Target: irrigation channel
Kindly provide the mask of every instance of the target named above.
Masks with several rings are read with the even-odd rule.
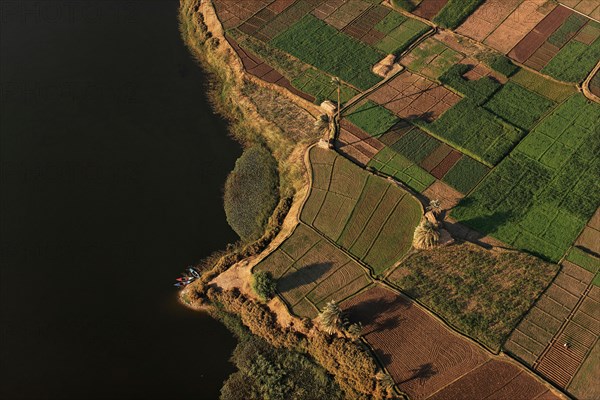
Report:
[[[242,149],[227,136],[227,124],[212,112],[205,95],[208,80],[184,46],[178,31],[178,0],[115,1],[111,0],[64,1],[17,1],[1,2],[1,192],[0,361],[0,399],[217,399],[222,382],[234,369],[228,360],[236,341],[219,322],[178,305],[173,281],[185,267],[236,240],[236,235],[227,225],[222,205],[222,185]]]

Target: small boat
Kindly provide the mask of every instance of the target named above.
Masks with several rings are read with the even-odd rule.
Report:
[[[196,278],[200,278],[200,275],[199,274],[194,268],[190,267],[189,266],[188,270],[192,276]]]
[[[188,282],[188,283],[194,280],[196,278],[190,277],[179,277],[181,278],[176,278],[177,281],[182,282]]]
[[[176,287],[181,287],[186,286],[186,283],[180,282],[178,282],[173,285]]]

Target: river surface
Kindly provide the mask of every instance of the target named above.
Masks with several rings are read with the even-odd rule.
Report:
[[[222,185],[242,149],[227,136],[227,124],[212,112],[205,95],[207,78],[190,56],[178,33],[178,0],[113,1],[109,0],[63,1],[1,1],[1,176],[0,399],[217,399],[224,378],[235,369],[228,361],[236,341],[219,322],[178,305],[173,281],[184,268],[236,239],[236,234],[227,226],[222,205]]]

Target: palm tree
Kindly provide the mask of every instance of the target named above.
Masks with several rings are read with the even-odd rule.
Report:
[[[340,109],[341,97],[341,79],[340,81],[339,77],[332,77],[331,80],[333,83],[337,85],[337,107],[336,118],[339,118]]]
[[[342,311],[335,301],[331,299],[324,307],[319,317],[320,322],[322,327],[327,333],[332,334],[342,329],[344,324],[343,315]]]
[[[361,337],[362,329],[363,328],[362,323],[358,322],[359,323],[354,323],[349,326],[347,330],[347,333],[350,338],[355,341],[359,339]]]
[[[427,210],[432,212],[435,215],[440,215],[438,214],[442,212],[441,204],[440,200],[436,199],[432,199],[434,200],[430,200],[429,204],[426,208]]]
[[[421,223],[415,230],[413,240],[413,244],[415,248],[420,249],[430,249],[434,247],[438,244],[439,240],[439,233],[436,226],[429,221],[424,219]]]

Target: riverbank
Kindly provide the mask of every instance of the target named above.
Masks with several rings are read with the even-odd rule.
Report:
[[[383,398],[393,395],[384,374],[363,344],[344,337],[330,336],[313,327],[312,321],[292,316],[281,300],[272,300],[266,304],[258,300],[250,288],[251,267],[289,235],[298,222],[298,215],[309,188],[309,178],[304,160],[308,148],[328,132],[322,127],[318,127],[315,121],[323,112],[315,105],[288,93],[283,89],[245,74],[241,63],[224,37],[221,25],[210,2],[195,0],[182,0],[180,11],[182,37],[203,68],[211,72],[214,78],[210,93],[215,109],[230,121],[232,136],[244,145],[259,141],[267,145],[278,162],[281,183],[280,190],[282,199],[268,225],[262,238],[251,244],[238,243],[229,247],[227,252],[216,255],[203,264],[203,277],[180,292],[181,302],[191,308],[204,310],[224,322],[230,318],[239,319],[253,334],[262,338],[277,349],[283,347],[299,355],[305,355],[323,366],[348,397]]]

